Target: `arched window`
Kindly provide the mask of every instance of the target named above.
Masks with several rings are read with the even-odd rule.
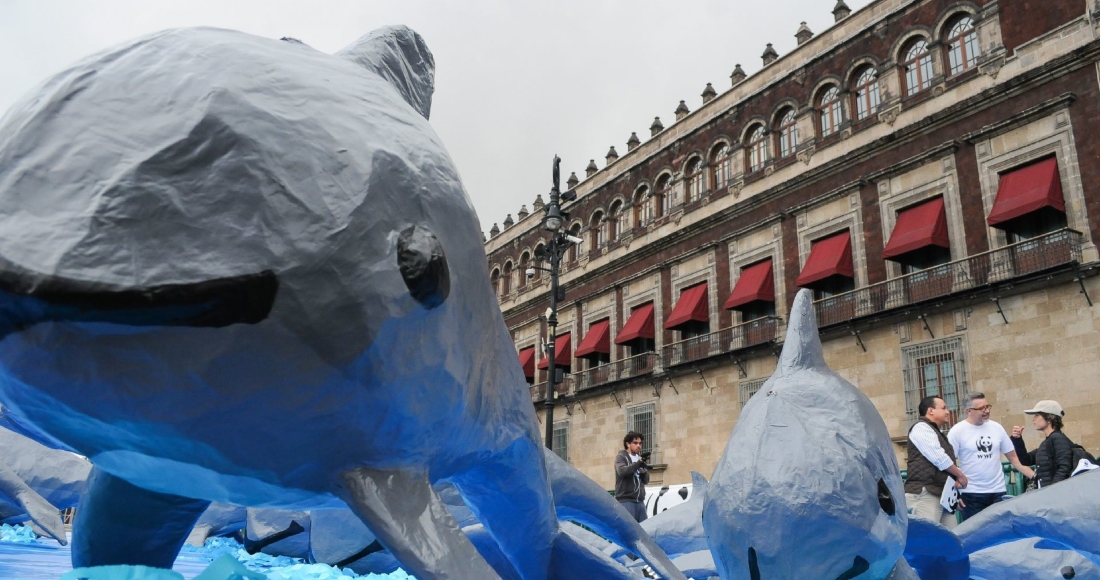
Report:
[[[622,223],[624,212],[622,210],[622,203],[619,201],[614,201],[610,207],[607,222],[607,238],[608,242],[612,242],[618,239],[619,235],[623,230]]]
[[[668,214],[670,203],[670,188],[671,176],[668,174],[663,174],[657,181],[655,191],[651,198],[652,212],[651,219],[655,220]]]
[[[570,244],[569,248],[566,254],[566,258],[567,262],[575,262],[580,256],[579,244]],[[571,236],[579,238],[581,233],[581,224],[577,223],[568,229]]]
[[[530,254],[526,251],[522,253],[519,261],[518,282],[518,287],[521,288],[527,287],[528,279],[525,273],[530,265]]]
[[[763,126],[758,126],[751,131],[748,141],[747,153],[748,171],[753,172],[762,169],[767,158],[766,133]]]
[[[711,165],[713,169],[713,188],[716,190],[727,187],[731,174],[731,166],[730,149],[728,145],[724,143],[719,143],[712,151],[710,159]]]
[[[906,95],[911,96],[930,87],[933,74],[932,65],[932,59],[927,42],[923,39],[918,39],[910,44],[904,53],[903,62],[903,69],[905,73]]]
[[[853,89],[856,116],[856,120],[862,120],[877,112],[880,101],[880,96],[877,73],[874,67],[868,66],[862,70],[856,78]]]
[[[649,218],[649,195],[648,187],[642,185],[635,193],[632,204],[633,214],[633,227],[638,228],[643,227],[648,224]]]
[[[542,242],[536,245],[533,254],[535,256],[540,256],[544,255],[545,251],[545,246]],[[534,274],[531,279],[532,282],[536,281],[541,279],[543,275],[543,271],[536,268]]]
[[[500,289],[500,277],[501,279],[500,269],[494,268],[491,273],[490,280],[491,284],[494,294],[498,296],[501,294]]]
[[[779,118],[777,129],[779,136],[779,157],[786,157],[794,153],[797,147],[798,141],[798,135],[795,110],[789,107]]]
[[[606,242],[604,235],[604,216],[603,212],[598,211],[593,214],[590,223],[590,230],[591,234],[590,247],[590,251],[594,252],[603,247]]]
[[[685,198],[685,203],[689,203],[700,199],[704,191],[704,173],[702,169],[702,158],[696,157],[688,162],[685,174],[687,182],[687,186]]]
[[[506,295],[512,290],[513,265],[511,261],[505,263],[501,279],[501,295]]]
[[[824,137],[831,135],[837,132],[843,120],[843,111],[838,87],[831,86],[823,92],[819,102],[821,136]]]
[[[950,28],[946,39],[950,74],[955,75],[971,68],[975,65],[977,58],[980,54],[979,44],[973,20],[970,16],[966,15],[957,20]]]

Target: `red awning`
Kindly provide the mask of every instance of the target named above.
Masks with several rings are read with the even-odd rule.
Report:
[[[570,367],[572,355],[571,350],[571,333],[567,333],[557,337],[555,344],[555,367]],[[543,357],[537,365],[539,369],[548,369],[549,365],[549,358]]]
[[[680,298],[665,322],[664,329],[674,329],[686,323],[693,321],[709,322],[709,310],[707,290],[707,283],[704,282],[681,291]]]
[[[991,227],[1046,207],[1050,207],[1065,212],[1065,207],[1056,158],[1052,157],[1014,170],[1001,175],[997,195],[987,221]]]
[[[527,378],[534,378],[535,374],[535,347],[530,347],[522,350],[518,353],[520,363],[524,373]]]
[[[631,314],[622,330],[618,335],[615,341],[616,344],[624,344],[638,338],[646,338],[651,339],[655,338],[654,321],[654,303],[648,303],[632,310]]]
[[[734,288],[724,305],[724,309],[734,309],[755,301],[775,302],[774,291],[773,268],[772,259],[766,260],[743,268]]]
[[[854,277],[854,273],[851,247],[850,232],[846,230],[839,234],[813,242],[810,254],[796,282],[798,286],[803,287],[834,275]]]
[[[598,353],[610,354],[610,337],[609,320],[605,319],[596,322],[589,326],[589,330],[578,346],[575,352],[575,356],[582,357]]]
[[[950,247],[943,198],[939,197],[921,204],[904,210],[898,214],[895,227],[883,252],[883,257],[888,260],[928,246]]]

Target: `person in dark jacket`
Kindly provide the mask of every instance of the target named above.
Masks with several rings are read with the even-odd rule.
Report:
[[[644,502],[645,496],[645,485],[649,483],[650,478],[645,462],[640,455],[643,439],[642,434],[631,430],[625,436],[623,441],[624,449],[619,451],[615,457],[614,466],[616,479],[615,488],[615,499],[640,523],[647,518]]]
[[[1052,400],[1042,400],[1025,413],[1032,416],[1032,422],[1035,429],[1040,431],[1045,435],[1045,439],[1033,453],[1029,453],[1022,438],[1024,426],[1013,426],[1011,440],[1022,463],[1029,465],[1036,465],[1034,481],[1039,489],[1069,478],[1074,468],[1072,458],[1073,454],[1072,443],[1062,432],[1064,412],[1060,404]]]

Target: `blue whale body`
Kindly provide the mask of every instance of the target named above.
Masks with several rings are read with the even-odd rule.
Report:
[[[74,565],[138,564],[167,567],[209,501],[286,510],[350,506],[405,569],[419,578],[496,578],[431,488],[431,481],[451,480],[522,579],[544,579],[574,544],[561,542],[534,415],[512,344],[488,280],[479,224],[454,164],[427,121],[434,84],[434,59],[418,34],[402,26],[373,32],[332,56],[298,42],[269,40],[227,30],[204,28],[162,31],[87,58],[45,82],[0,119],[0,360],[0,402],[54,441],[87,456],[95,466],[74,532]],[[670,579],[680,576],[660,553],[651,563]],[[118,539],[121,532],[143,540],[141,550]]]
[[[719,574],[723,579],[746,578],[771,580],[805,578],[849,580],[883,580],[895,570],[905,545],[907,517],[899,468],[885,424],[868,398],[825,365],[809,290],[799,290],[792,307],[784,347],[776,371],[744,407],[706,491],[703,508],[703,526]]]

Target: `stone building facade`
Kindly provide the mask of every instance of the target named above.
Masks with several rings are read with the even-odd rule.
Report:
[[[569,179],[579,198],[566,206],[569,231],[584,240],[567,254],[560,280],[566,296],[558,309],[557,363],[569,370],[556,398],[555,445],[575,466],[609,489],[613,484],[611,461],[628,426],[647,432],[654,452],[654,483],[688,483],[692,469],[710,477],[743,405],[775,369],[787,312],[799,286],[813,288],[827,362],[871,399],[884,418],[904,467],[906,434],[923,394],[941,394],[958,410],[967,392],[986,392],[1002,425],[1026,424],[1022,411],[1039,399],[1057,398],[1067,410],[1065,433],[1095,453],[1100,445],[1100,320],[1097,240],[1100,236],[1100,141],[1090,132],[1100,129],[1100,7],[1083,0],[879,0],[852,14],[839,1],[834,26],[815,36],[800,27],[798,48],[777,58],[765,52],[763,69],[747,77],[738,64],[724,93],[707,86],[695,111],[682,103],[668,127],[656,119],[646,142],[632,135],[621,157],[612,147],[602,168],[590,162],[584,180]],[[532,400],[544,421],[546,320],[550,289],[546,274],[524,275],[548,238],[539,201],[506,224],[485,243],[491,277],[531,386]],[[839,421],[846,421],[844,409],[822,409]]]

